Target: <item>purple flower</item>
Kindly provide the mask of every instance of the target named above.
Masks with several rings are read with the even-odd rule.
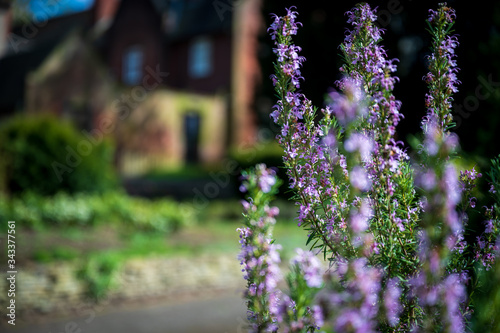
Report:
[[[444,284],[444,290],[445,296],[444,298],[446,306],[447,317],[451,332],[464,332],[465,327],[464,324],[464,319],[461,313],[460,308],[460,304],[464,302],[466,296],[464,287],[460,278],[457,274],[452,274],[445,279]]]
[[[312,308],[312,314],[314,322],[315,325],[318,330],[324,325],[324,317],[323,312],[320,306],[316,305],[315,304]]]
[[[424,81],[429,85],[429,93],[426,97],[426,105],[428,109],[428,116],[433,114],[437,116],[437,126],[442,130],[447,130],[452,123],[452,117],[450,112],[452,99],[451,95],[459,90],[457,87],[460,83],[456,74],[458,70],[456,62],[454,58],[456,55],[455,50],[458,45],[457,37],[448,35],[455,18],[455,11],[444,4],[440,4],[438,11],[430,10],[428,20],[431,25],[431,29],[434,36],[432,47],[433,52],[429,58],[429,63],[428,67],[430,72],[424,77]],[[423,123],[427,121],[424,119]]]
[[[312,288],[317,288],[321,287],[323,283],[322,274],[322,268],[321,263],[317,257],[310,251],[305,251],[299,248],[296,250],[297,254],[292,260],[291,263],[299,266],[304,275],[307,285]]]
[[[344,292],[335,294],[331,296],[332,302],[335,307],[333,312],[337,314],[334,320],[334,326],[337,331],[375,332],[375,318],[378,312],[378,294],[380,290],[380,282],[381,274],[377,269],[367,266],[367,261],[365,258],[357,259],[350,263],[349,267],[353,274],[354,278],[347,281]]]
[[[436,176],[433,170],[427,170],[424,172],[419,174],[416,180],[418,185],[422,187],[424,190],[429,191],[433,190],[436,186],[437,185],[437,181]]]
[[[336,331],[341,332],[347,332],[351,331],[358,333],[366,333],[375,332],[373,323],[370,318],[368,318],[361,313],[359,309],[353,308],[348,308],[341,311],[336,319],[334,327]]]
[[[438,154],[439,148],[440,140],[442,133],[438,126],[437,120],[437,116],[432,113],[427,115],[423,122],[422,127],[425,136],[423,146],[425,153],[430,156],[434,156]]]
[[[401,293],[401,289],[398,285],[397,279],[392,277],[387,283],[385,292],[384,297],[384,304],[386,312],[387,318],[391,326],[395,326],[399,321],[399,315],[402,310],[400,299]]]
[[[442,6],[437,10],[439,11],[435,11],[431,9],[429,9],[429,14],[428,21],[433,24],[437,25],[443,21],[447,23],[452,23],[456,17],[455,10],[451,8],[446,6],[446,3],[442,4],[439,4]]]
[[[358,209],[354,209],[350,219],[350,224],[353,231],[357,234],[363,232],[367,230],[369,225],[369,220],[373,215],[373,211],[371,206],[368,200],[362,200],[360,205]]]
[[[355,166],[351,172],[350,173],[350,181],[353,186],[357,189],[361,191],[368,191],[371,187],[371,182],[366,172],[363,167],[359,166]]]
[[[460,231],[463,227],[456,211],[456,206],[460,201],[461,196],[461,192],[456,171],[453,165],[447,164],[444,171],[443,180],[443,191],[446,195],[445,207],[446,221],[453,232]]]
[[[347,126],[355,120],[366,115],[368,111],[364,105],[364,95],[354,80],[346,79],[343,82],[343,90],[344,94],[334,91],[329,94],[330,103],[329,108],[338,121],[344,126]]]
[[[363,161],[366,162],[370,160],[372,152],[374,151],[375,146],[373,140],[367,136],[363,134],[359,133],[354,133],[345,141],[344,146],[347,152],[355,152],[355,151],[359,152]]]
[[[252,329],[256,332],[264,328],[270,330],[276,330],[276,312],[273,312],[279,299],[280,292],[277,287],[281,277],[279,265],[280,261],[279,251],[281,246],[272,242],[270,231],[275,222],[275,216],[279,213],[279,209],[268,205],[269,198],[265,196],[255,201],[251,197],[242,202],[245,211],[246,227],[237,229],[240,234],[241,251],[238,256],[248,287],[245,294],[248,308],[254,310],[247,313]],[[245,187],[251,194],[258,190],[262,194],[270,191],[276,180],[274,171],[261,164],[244,176]]]
[[[493,222],[492,220],[488,220],[486,221],[485,222],[485,230],[484,232],[488,234],[492,233],[494,229]]]
[[[263,164],[258,164],[256,167],[256,174],[258,185],[262,192],[267,193],[271,191],[272,186],[276,184],[276,173],[273,169],[269,169]]]

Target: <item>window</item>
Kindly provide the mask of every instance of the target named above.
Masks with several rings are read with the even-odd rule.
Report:
[[[190,48],[188,69],[189,75],[193,78],[202,78],[206,77],[211,73],[212,69],[212,44],[210,40],[204,37],[194,40]]]
[[[143,67],[143,50],[139,45],[135,45],[128,48],[124,53],[123,58],[122,79],[125,84],[131,85],[135,85],[140,83],[142,79],[143,75],[142,71]]]

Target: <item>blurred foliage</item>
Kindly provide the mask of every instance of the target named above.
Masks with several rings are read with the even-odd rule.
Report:
[[[90,194],[80,193],[72,195],[61,192],[52,197],[46,197],[30,192],[12,198],[0,197],[0,221],[15,220],[27,228],[36,229],[41,229],[45,227],[91,226],[112,223],[119,224],[124,230],[129,231],[173,232],[184,226],[191,224],[196,220],[195,212],[192,206],[188,204],[182,204],[166,199],[150,200],[139,198],[130,197],[123,193],[117,192],[107,192],[103,194]],[[5,227],[6,223],[1,224]]]
[[[114,285],[115,279],[114,281],[115,274],[123,260],[121,256],[111,252],[100,256],[95,256],[86,261],[78,271],[77,276],[85,282],[87,290],[87,296],[97,301],[103,299]]]
[[[242,206],[240,201],[234,199],[232,200],[212,200],[208,206],[200,211],[200,220],[207,221],[220,221],[233,222],[242,218]],[[289,223],[295,224],[295,220],[297,220],[297,213],[298,209],[291,200],[282,199],[273,200],[273,206],[277,207],[280,211],[279,217],[280,219],[289,221]]]
[[[487,175],[488,177],[488,182],[490,186],[490,194],[493,198],[495,203],[493,207],[494,207],[496,215],[500,217],[500,154],[497,157],[491,160],[491,168]]]
[[[186,165],[179,169],[154,169],[146,173],[143,177],[149,180],[168,181],[173,180],[177,181],[182,180],[199,180],[210,179],[211,172],[221,171],[215,167],[209,168],[202,165]]]
[[[45,115],[16,116],[9,119],[0,126],[0,168],[3,187],[8,193],[16,195],[25,191],[30,191],[45,195],[52,195],[60,191],[65,191],[69,193],[86,192],[103,192],[117,187],[117,178],[112,167],[113,149],[109,142],[104,140],[94,145],[75,129],[70,123],[62,121],[53,116]]]
[[[232,148],[230,152],[230,157],[237,161],[242,169],[247,169],[248,167],[252,167],[264,160],[271,162],[265,165],[272,167],[280,167],[282,164],[283,149],[279,146],[277,142],[273,140],[266,143],[261,143],[249,148],[239,149]]]
[[[471,320],[471,332],[500,332],[500,318],[498,314],[500,313],[500,261],[498,258],[499,249],[498,248],[500,239],[496,240],[496,253],[497,255],[496,262],[491,268],[477,264],[474,270],[477,280],[471,280],[478,285],[473,300],[474,311]],[[489,194],[492,199],[493,216],[489,216],[497,220],[500,216],[500,155],[490,161],[491,165],[490,171],[487,173],[486,182],[489,188]],[[493,228],[497,228],[497,223],[492,223]],[[497,229],[491,234],[488,235],[497,234]],[[487,232],[484,237],[488,237]]]
[[[496,265],[490,270],[481,269],[479,276],[479,284],[478,289],[474,296],[474,300],[475,306],[474,313],[471,319],[472,332],[500,332],[500,318],[498,315],[500,312],[500,261],[497,260]]]
[[[288,198],[291,194],[288,190],[288,177],[284,168],[283,161],[283,150],[276,141],[273,140],[266,143],[260,143],[250,148],[240,149],[232,149],[229,154],[230,158],[236,161],[241,169],[247,169],[253,167],[257,164],[262,163],[271,168],[275,168],[278,178],[284,181],[284,185],[280,186],[280,191],[277,197],[284,197]],[[235,179],[236,183],[240,183],[240,179]]]
[[[56,261],[69,261],[74,259],[79,258],[80,254],[77,250],[67,247],[61,246],[57,246],[52,249],[42,248],[44,249],[39,249],[33,254],[33,258],[36,262],[45,263]]]
[[[242,218],[242,205],[238,200],[234,199],[235,200],[215,200],[211,201],[209,205],[201,211],[200,215],[200,219],[207,221],[232,221],[237,220]]]

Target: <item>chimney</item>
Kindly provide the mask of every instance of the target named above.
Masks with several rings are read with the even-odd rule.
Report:
[[[111,21],[114,17],[116,11],[118,7],[120,0],[95,0],[94,5],[94,19],[95,23]]]
[[[112,23],[120,2],[120,0],[95,0],[93,8],[93,18],[94,22],[93,22],[95,33],[99,34],[107,29]]]

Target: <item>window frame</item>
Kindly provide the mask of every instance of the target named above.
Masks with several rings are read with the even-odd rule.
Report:
[[[205,36],[196,38],[192,41],[189,47],[188,64],[188,73],[189,77],[196,79],[200,79],[208,77],[212,74],[213,70],[213,41],[209,38]]]

